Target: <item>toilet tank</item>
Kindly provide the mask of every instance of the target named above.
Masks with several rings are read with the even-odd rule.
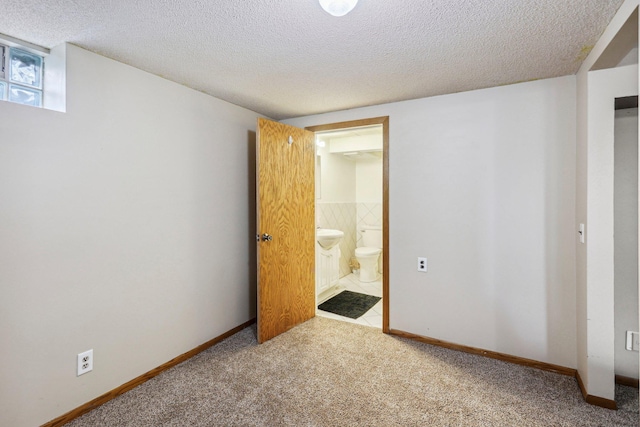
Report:
[[[382,226],[373,226],[365,225],[361,228],[363,245],[365,247],[382,248]]]

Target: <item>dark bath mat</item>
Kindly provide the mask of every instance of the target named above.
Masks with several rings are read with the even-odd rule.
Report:
[[[360,317],[373,307],[382,298],[350,291],[346,290],[326,301],[318,306],[318,309],[354,319],[356,319]]]

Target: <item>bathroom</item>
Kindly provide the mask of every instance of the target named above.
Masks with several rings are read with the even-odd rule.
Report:
[[[382,328],[382,258],[383,194],[383,146],[382,125],[376,125],[316,133],[316,225],[320,243],[322,231],[338,230],[341,235],[334,247],[321,243],[316,244],[316,275],[317,305],[323,305],[317,311],[318,315],[378,328]],[[323,310],[325,303],[345,290],[370,297],[371,309],[368,304],[363,306],[364,313],[355,318],[341,315]]]

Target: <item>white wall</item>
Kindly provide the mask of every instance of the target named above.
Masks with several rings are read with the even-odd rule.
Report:
[[[615,306],[614,310],[615,326],[615,374],[638,379],[638,352],[625,350],[625,341],[626,331],[638,331],[638,108],[615,111],[614,182],[614,280]]]
[[[18,427],[42,424],[253,318],[255,314],[254,170],[256,113],[249,111],[70,45],[67,49],[67,114],[0,102],[0,339],[0,425]],[[94,371],[76,378],[76,353],[93,348],[95,360]]]
[[[300,127],[382,116],[390,116],[390,327],[443,340],[576,368],[575,255],[574,241],[576,80],[574,76],[560,78],[293,119],[285,121]],[[429,257],[429,274],[416,272],[415,263],[418,256]]]
[[[356,199],[358,203],[368,203],[366,202],[382,203],[383,169],[382,158],[364,158],[356,160]]]
[[[341,154],[330,154],[328,145],[317,149],[321,157],[321,197],[319,201],[324,203],[331,202],[356,202],[356,187],[355,183],[356,177],[356,168],[354,162]]]

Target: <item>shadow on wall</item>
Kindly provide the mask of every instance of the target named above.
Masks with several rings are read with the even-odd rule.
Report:
[[[248,249],[247,264],[249,280],[247,284],[249,287],[249,306],[251,310],[251,317],[256,316],[257,296],[257,247],[255,243],[255,236],[257,232],[256,201],[256,133],[250,130],[248,133],[247,167],[248,173],[248,187],[247,191],[248,203],[248,216],[249,220],[247,226]]]

